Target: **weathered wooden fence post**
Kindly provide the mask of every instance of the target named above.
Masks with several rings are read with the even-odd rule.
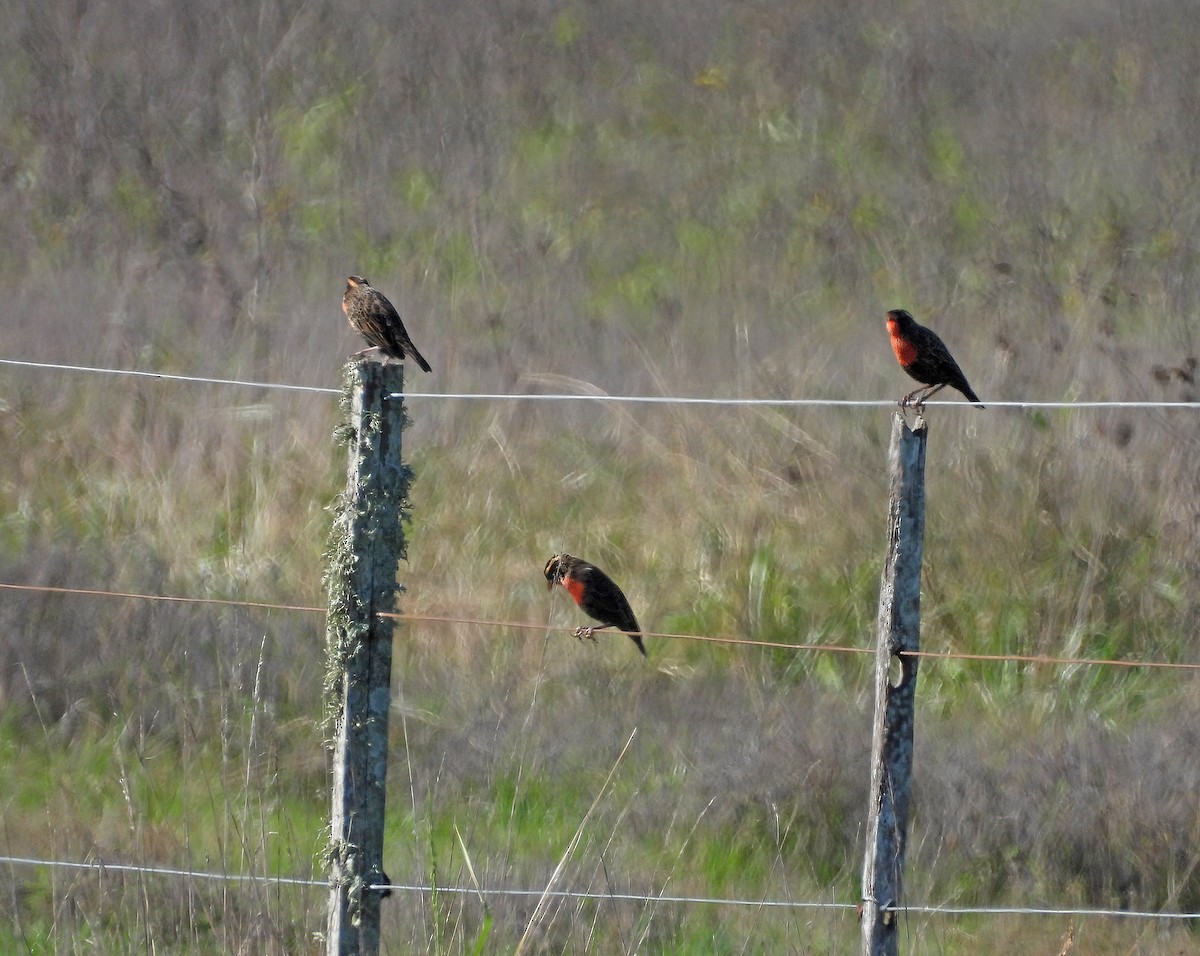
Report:
[[[326,943],[329,956],[379,953],[381,893],[368,887],[387,881],[382,868],[393,620],[377,614],[395,610],[397,564],[406,551],[401,521],[405,514],[410,473],[401,458],[402,431],[406,421],[402,399],[388,397],[403,390],[403,366],[362,359],[348,365],[343,405],[347,415],[338,433],[349,445],[347,488],[338,501],[326,559],[328,668],[326,678],[327,704],[334,723],[331,835],[329,849],[331,888]]]
[[[900,653],[919,651],[919,608],[925,508],[924,475],[927,427],[920,418],[915,431],[910,430],[902,415],[895,414],[889,454],[890,486],[887,555],[882,575],[878,617],[870,799],[863,877],[861,924],[863,956],[898,956],[898,908],[901,904],[904,855],[906,846],[913,749],[915,696],[918,659]],[[891,670],[898,658],[900,679],[894,686],[890,681]]]

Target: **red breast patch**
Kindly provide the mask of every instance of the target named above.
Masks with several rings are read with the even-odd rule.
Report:
[[[562,581],[563,585],[578,605],[582,607],[583,601],[584,589],[584,585],[582,581],[569,577],[565,577]]]
[[[900,364],[906,367],[917,361],[917,350],[913,344],[899,334],[896,323],[889,319],[887,323],[893,350]]]

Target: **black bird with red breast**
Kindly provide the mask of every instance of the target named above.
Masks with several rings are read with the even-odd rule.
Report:
[[[887,311],[886,323],[893,351],[901,367],[923,386],[905,395],[899,402],[902,409],[914,404],[919,410],[923,402],[948,384],[961,392],[967,399],[982,408],[981,400],[971,388],[959,366],[940,337],[931,330],[918,324],[910,313],[903,309]]]
[[[544,574],[550,589],[556,584],[562,585],[586,614],[602,623],[599,627],[580,627],[575,630],[576,638],[595,640],[593,631],[614,627],[626,633],[645,657],[646,652],[641,636],[641,629],[626,596],[608,575],[593,564],[566,553],[552,555],[545,565]]]

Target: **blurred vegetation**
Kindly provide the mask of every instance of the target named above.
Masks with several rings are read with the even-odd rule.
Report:
[[[362,273],[392,298],[435,371],[410,389],[880,398],[908,391],[883,336],[883,310],[902,305],[943,334],[983,399],[1197,399],[1200,38],[1185,0],[879,4],[478,2],[237,7],[200,0],[190,4],[8,4],[0,49],[0,280],[6,293],[0,356],[337,387],[345,355],[360,347],[337,306],[347,273]],[[561,885],[607,892],[857,901],[870,663],[857,657],[654,641],[648,666],[616,639],[589,649],[555,633],[421,623],[398,641],[388,873],[397,881],[544,887],[631,733],[638,731],[565,868]],[[859,646],[871,643],[883,535],[887,412],[411,401],[412,521],[404,605],[409,612],[567,625],[579,614],[540,580],[545,557],[563,547],[597,562],[623,583],[647,629]],[[322,615],[9,592],[0,603],[0,764],[14,783],[0,801],[6,853],[288,875],[312,873],[328,806],[321,734]],[[317,605],[330,505],[344,477],[334,397],[0,369],[0,581]],[[1200,908],[1196,683],[1168,671],[934,661],[922,665],[909,899],[950,903]],[[923,646],[931,650],[1197,661],[1198,422],[1190,412],[931,410]],[[17,951],[315,952],[325,902],[321,891],[16,868],[3,871],[0,948]],[[540,951],[846,952],[858,932],[850,914],[559,900],[536,930]],[[537,901],[439,894],[385,904],[389,952],[510,952]],[[905,947],[914,952],[1058,951],[1067,921],[909,918]],[[1195,947],[1189,931],[1089,919],[1075,928],[1085,952],[1167,954]]]

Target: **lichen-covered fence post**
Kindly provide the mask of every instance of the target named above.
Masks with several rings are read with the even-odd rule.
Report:
[[[348,486],[337,502],[326,562],[328,667],[326,678],[327,705],[333,730],[332,808],[329,859],[331,885],[326,950],[330,956],[378,953],[380,942],[380,905],[383,894],[370,886],[387,882],[382,869],[393,621],[378,614],[396,611],[398,561],[406,555],[402,524],[406,511],[410,472],[400,456],[405,415],[400,394],[403,386],[403,365],[360,359],[348,364],[343,402],[344,418],[337,434],[349,447]]]
[[[919,651],[919,603],[925,517],[924,477],[927,429],[922,419],[912,431],[901,414],[895,414],[889,454],[890,487],[887,554],[882,575],[878,619],[870,799],[867,824],[867,843],[863,871],[861,924],[863,956],[897,956],[899,933],[896,907],[900,907],[911,781],[918,658],[900,654]],[[900,680],[892,685],[889,675],[898,659]]]

